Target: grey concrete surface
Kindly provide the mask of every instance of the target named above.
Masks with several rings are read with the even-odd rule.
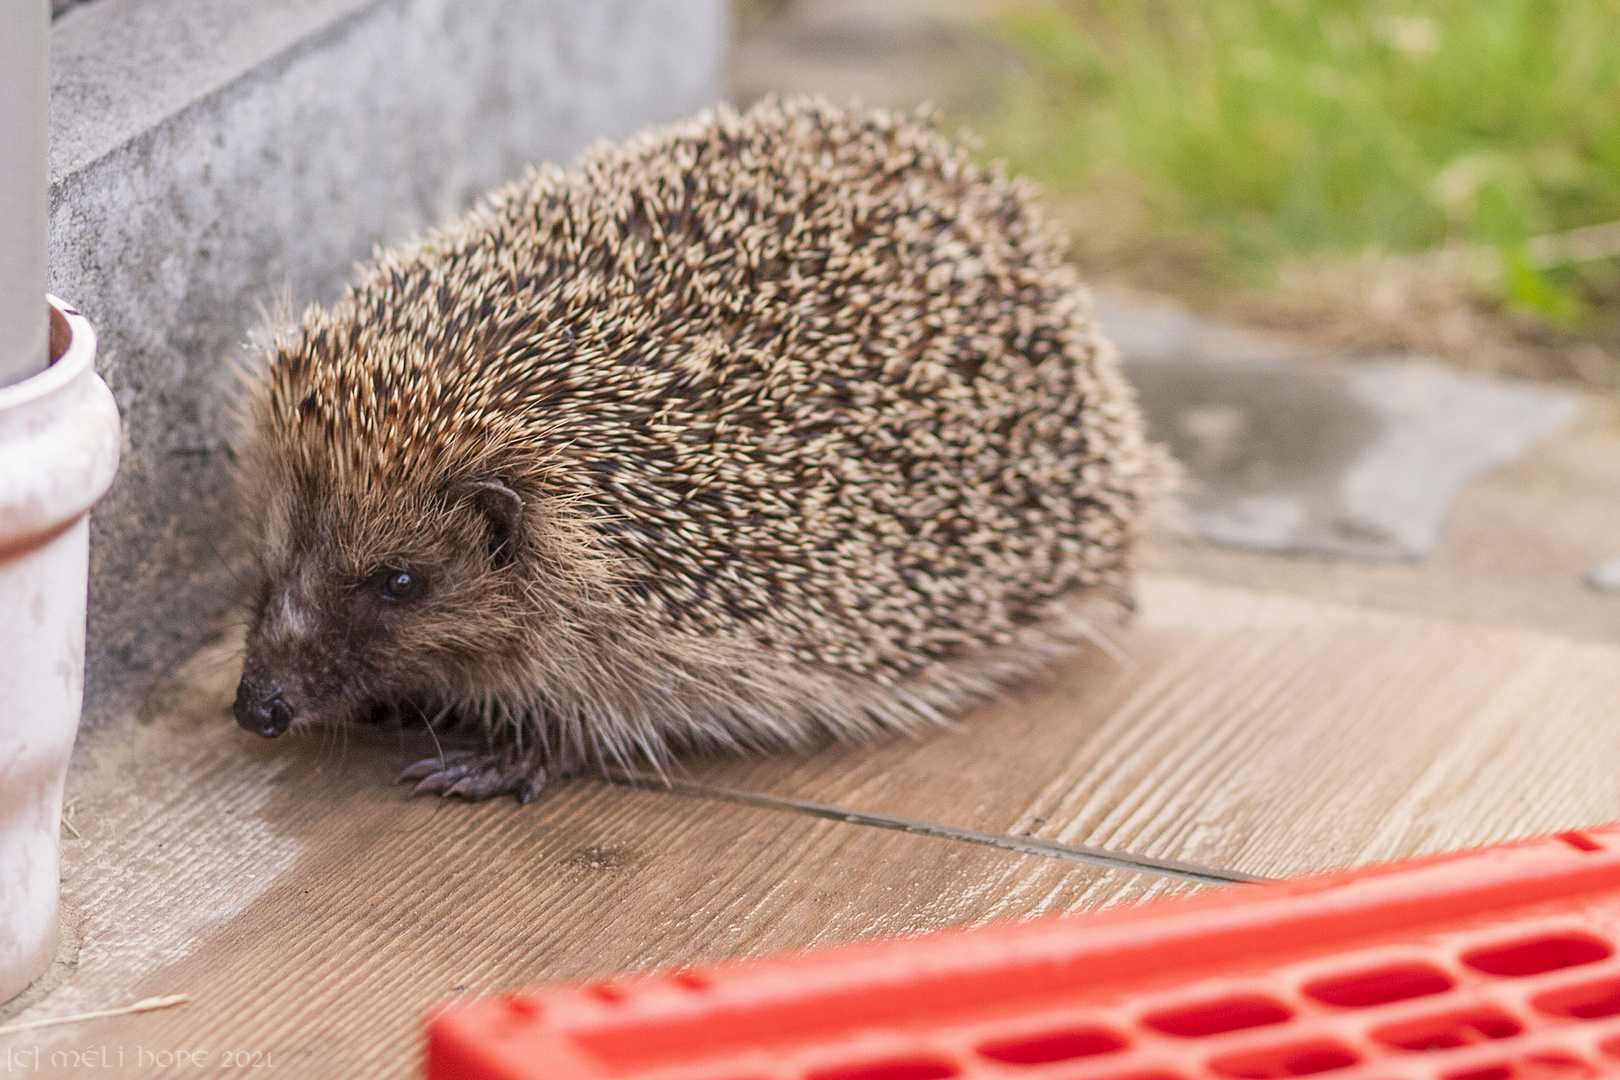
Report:
[[[238,554],[226,473],[234,430],[230,410],[249,335],[278,304],[331,299],[376,244],[400,240],[467,205],[478,193],[538,160],[571,158],[588,142],[682,114],[718,97],[728,31],[725,0],[288,0],[255,5],[226,0],[97,0],[64,12],[52,25],[53,73],[50,226],[50,289],[85,311],[98,326],[102,369],[124,413],[126,440],[119,480],[94,516],[86,718],[90,724],[126,706],[230,608]]]
[[[1588,582],[1592,588],[1602,592],[1620,593],[1620,554],[1617,554],[1595,568],[1588,577]]]
[[[1620,643],[1620,594],[1598,591],[1589,584],[1592,569],[1615,556],[1620,522],[1620,400],[1590,394],[1573,426],[1530,449],[1523,457],[1463,486],[1455,501],[1435,554],[1420,562],[1379,562],[1305,555],[1281,556],[1214,545],[1186,531],[1159,529],[1144,555],[1144,570],[1185,575],[1238,588],[1285,591],[1323,601],[1371,607],[1491,625],[1514,625],[1586,640]]]
[[[1168,309],[1102,303],[1096,309],[1100,323],[1121,349],[1127,375],[1137,386],[1153,437],[1169,446],[1187,473],[1176,511],[1184,526],[1210,542],[1248,550],[1380,560],[1417,560],[1433,553],[1452,505],[1463,484],[1509,462],[1573,422],[1580,409],[1580,395],[1562,388],[1490,380],[1410,358],[1315,366],[1239,339],[1218,325]]]

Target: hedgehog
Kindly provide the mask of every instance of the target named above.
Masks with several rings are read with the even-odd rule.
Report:
[[[375,259],[340,299],[278,332],[246,398],[238,477],[253,548],[245,658],[233,712],[242,728],[270,738],[302,725],[399,722],[470,733],[470,744],[406,768],[419,793],[529,800],[551,783],[587,770],[666,765],[681,753],[800,749],[944,723],[1105,634],[1129,607],[1133,553],[1165,470],[1055,231],[1038,216],[1029,184],[975,161],[969,137],[941,135],[934,118],[803,99],[715,110],[586,152],[573,166],[534,168],[448,225]]]

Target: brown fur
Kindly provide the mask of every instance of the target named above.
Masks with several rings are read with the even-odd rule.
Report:
[[[966,149],[911,118],[796,100],[714,112],[589,152],[575,169],[539,168],[437,234],[379,258],[345,297],[282,336],[251,404],[242,483],[260,539],[257,596],[238,718],[271,734],[283,719],[359,719],[384,708],[477,719],[489,748],[408,769],[430,791],[531,796],[547,780],[595,763],[660,761],[679,748],[796,746],[939,721],[1092,635],[1087,609],[1127,596],[1131,552],[1163,471],[1109,347],[1095,332],[1055,235],[1037,219],[1026,187],[971,162]],[[426,583],[412,600],[391,600],[379,590],[402,567]]]

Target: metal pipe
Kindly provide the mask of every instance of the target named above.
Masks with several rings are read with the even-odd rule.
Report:
[[[47,246],[48,31],[50,3],[46,0],[0,0],[0,387],[19,382],[44,369],[48,363]]]

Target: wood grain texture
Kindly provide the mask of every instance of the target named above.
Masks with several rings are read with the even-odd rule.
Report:
[[[422,1013],[455,993],[705,960],[1130,900],[1189,887],[1122,872],[666,793],[575,781],[528,807],[410,799],[391,777],[424,746],[375,736],[260,742],[228,723],[233,661],[224,645],[175,674],[132,730],[84,748],[72,789],[82,795],[78,840],[66,841],[64,900],[78,916],[83,945],[59,987],[16,1019],[87,1011],[157,994],[190,993],[195,1001],[179,1009],[0,1038],[0,1053],[40,1047],[47,1076],[52,1054],[124,1047],[125,1068],[100,1075],[202,1075],[217,1072],[222,1050],[270,1054],[276,1077],[394,1077],[414,1074]],[[1139,620],[1122,638],[1128,666],[1095,654],[1056,669],[1047,680],[928,738],[829,749],[810,757],[685,763],[696,780],[994,830],[1022,832],[1266,874],[1292,874],[1620,819],[1620,649],[1537,634],[1352,609],[1168,578],[1146,579]],[[136,1065],[135,1049],[209,1051],[208,1067]]]

